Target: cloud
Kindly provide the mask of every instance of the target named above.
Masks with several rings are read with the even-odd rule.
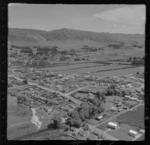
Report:
[[[140,5],[136,6],[127,6],[120,8],[119,8],[112,10],[105,11],[101,13],[97,13],[93,14],[94,17],[99,18],[112,23],[116,24],[120,24],[126,27],[129,26],[138,26],[136,27],[144,26],[145,22],[145,6],[143,5]]]

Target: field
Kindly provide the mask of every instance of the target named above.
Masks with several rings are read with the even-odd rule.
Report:
[[[144,119],[145,121],[144,116],[144,106],[140,106],[138,107],[132,111],[127,112],[117,117],[116,120],[117,122],[129,124],[132,126],[133,126],[144,129],[145,128],[144,125]]]
[[[128,133],[130,129],[134,129],[135,131],[135,127],[130,126],[126,124],[121,124],[119,129],[114,131],[112,130],[107,132],[109,133],[109,134],[119,139],[120,140],[124,140],[129,141],[133,139],[134,137],[129,136]]]
[[[144,105],[140,106],[135,109],[131,111],[129,111],[118,116],[118,117],[111,120],[109,121],[117,122],[123,124],[128,124],[128,125],[143,129],[145,128],[144,125],[144,106],[142,106]],[[101,125],[97,127],[103,130],[106,130],[107,128],[107,126],[108,122],[107,122],[102,125]]]
[[[8,96],[8,102],[7,100],[8,104],[8,110],[7,108],[8,116],[8,121],[7,119],[8,123],[8,128],[17,125],[17,123],[25,122],[29,122],[30,116],[31,116],[31,112],[30,112],[29,108],[23,105],[17,104],[16,99],[15,97]]]
[[[9,128],[7,131],[7,139],[10,140],[17,139],[17,138],[28,134],[34,132],[38,131],[37,130],[36,126],[29,122],[30,123],[22,124],[18,125],[20,126],[16,126],[12,128]]]
[[[25,106],[20,104],[17,104],[16,99],[17,98],[8,95],[7,104],[8,105],[7,108],[8,117],[7,120],[7,137],[8,139],[12,139],[14,138],[33,131],[36,129],[34,125],[32,125],[30,121],[31,119],[31,112],[28,107]]]
[[[100,64],[92,63],[87,63],[83,64],[80,64],[64,66],[56,67],[46,68],[43,70],[50,70],[52,72],[69,73],[77,73],[77,74],[90,72],[91,73],[93,74],[91,75],[108,76],[113,76],[111,75],[117,76],[129,74],[132,74],[138,72],[142,72],[144,71],[144,67],[142,66],[137,66],[125,65],[111,64],[107,65],[102,64],[98,63]]]

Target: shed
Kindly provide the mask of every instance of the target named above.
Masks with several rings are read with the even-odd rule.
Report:
[[[140,128],[139,133],[140,133],[144,134],[145,132],[145,130],[141,129]]]
[[[116,122],[109,122],[107,126],[109,128],[114,129],[118,129],[119,126],[118,125]]]
[[[104,117],[101,115],[100,115],[96,117],[96,120],[100,120]]]
[[[128,134],[133,137],[136,137],[138,134],[138,132],[134,130],[129,130],[129,133]]]

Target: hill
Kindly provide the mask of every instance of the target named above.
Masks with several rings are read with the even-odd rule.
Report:
[[[51,46],[56,45],[63,48],[72,47],[80,47],[84,45],[100,46],[100,44],[113,43],[132,42],[137,41],[140,43],[144,42],[144,35],[140,34],[121,34],[105,33],[101,33],[86,31],[75,30],[71,29],[67,29],[67,28],[49,31],[42,31],[40,30],[26,29],[10,28],[8,34],[8,41],[12,44],[20,46],[24,46],[26,45],[30,46],[35,45],[53,45]]]

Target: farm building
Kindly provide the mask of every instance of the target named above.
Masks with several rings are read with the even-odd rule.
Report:
[[[140,133],[144,134],[145,132],[145,130],[141,129],[140,128],[139,133]]]
[[[109,128],[114,129],[118,129],[119,127],[117,123],[115,122],[109,122],[107,126]]]
[[[129,133],[128,134],[133,137],[136,137],[138,134],[138,132],[134,130],[129,130]]]

